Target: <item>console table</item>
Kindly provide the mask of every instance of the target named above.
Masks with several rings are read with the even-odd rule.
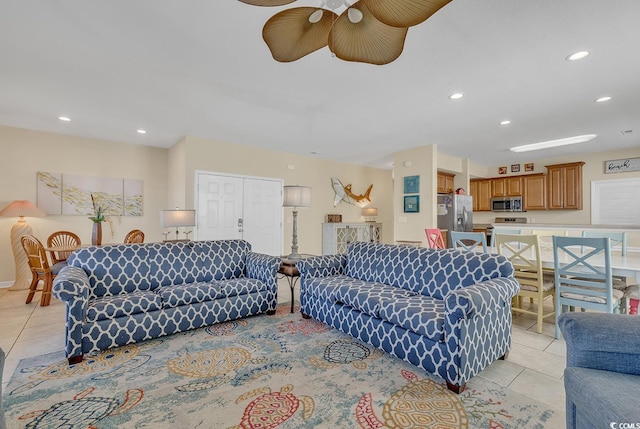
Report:
[[[349,243],[357,241],[379,243],[381,238],[382,224],[374,222],[364,222],[362,223],[323,223],[322,237],[323,249],[323,255],[328,255],[345,253]]]

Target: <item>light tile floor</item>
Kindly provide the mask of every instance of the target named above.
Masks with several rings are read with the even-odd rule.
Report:
[[[543,403],[565,416],[563,376],[566,352],[564,340],[554,340],[554,324],[545,322],[542,335],[535,332],[535,320],[532,316],[520,315],[514,317],[512,349],[506,361],[497,361],[478,375]],[[21,359],[64,349],[65,330],[64,317],[65,305],[53,297],[48,307],[39,307],[39,292],[30,304],[25,305],[26,291],[10,291],[6,289],[0,289],[0,345],[7,355],[3,379],[3,392],[6,391],[7,384]],[[281,303],[290,302],[290,290],[285,280],[279,280],[279,295]],[[296,287],[296,299],[299,292]]]

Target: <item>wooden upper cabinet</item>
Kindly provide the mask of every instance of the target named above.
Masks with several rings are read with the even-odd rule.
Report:
[[[491,179],[491,193],[492,197],[513,196],[523,196],[523,181],[522,176],[512,176],[514,177],[496,178]]]
[[[504,178],[493,178],[495,179],[491,179],[491,196],[494,197],[506,196],[506,183]]]
[[[473,211],[491,211],[491,194],[492,190],[491,185],[492,179],[481,179],[479,180],[474,180],[470,181],[470,189],[469,194],[473,196]]]
[[[437,172],[437,193],[453,193],[454,191],[453,186],[454,188],[454,175],[441,172]]]
[[[548,171],[547,180],[548,202],[547,209],[574,209],[581,210],[583,207],[583,195],[582,168],[585,162],[577,162],[573,163],[559,164],[546,166]]]
[[[539,174],[535,174],[522,176],[523,180],[523,210],[527,211],[530,210],[542,210],[546,209],[546,176],[541,173]]]

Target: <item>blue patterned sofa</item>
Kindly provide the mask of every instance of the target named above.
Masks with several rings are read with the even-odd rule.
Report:
[[[279,258],[251,252],[251,244],[242,240],[222,240],[217,241],[158,243],[88,247],[76,251],[67,259],[68,266],[63,268],[54,280],[53,295],[66,303],[66,354],[70,364],[80,362],[84,353],[110,348],[260,313],[275,313],[277,302],[277,283],[276,274],[280,264]]]
[[[519,284],[513,277],[513,266],[504,256],[478,253],[465,253],[450,249],[442,250],[357,242],[349,245],[346,254],[316,257],[298,262],[297,267],[301,274],[301,311],[304,317],[312,317],[365,342],[444,378],[449,389],[457,393],[462,392],[468,380],[497,359],[505,357],[511,346],[511,298],[519,291]]]

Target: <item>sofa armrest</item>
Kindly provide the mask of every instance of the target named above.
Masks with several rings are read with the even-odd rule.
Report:
[[[559,318],[558,323],[566,342],[567,354],[567,367],[581,367],[636,375],[640,375],[640,317],[633,315],[628,315],[580,312],[582,313],[563,313]]]
[[[336,255],[329,255],[312,257],[301,260],[296,263],[296,267],[300,273],[301,278],[322,277],[344,274],[346,263],[346,255],[342,254],[338,254]]]
[[[80,298],[88,301],[88,296],[90,284],[87,274],[82,268],[71,266],[67,266],[62,268],[58,275],[54,278],[52,290],[53,296],[62,301],[70,302]]]
[[[499,277],[493,279],[451,291],[445,298],[445,304],[446,312],[459,318],[470,318],[478,314],[485,314],[489,312],[494,308],[506,305],[510,305],[512,299],[518,292],[520,288],[519,284],[515,278],[505,277]]]
[[[277,287],[277,272],[281,263],[281,258],[269,255],[252,252],[248,252],[246,260],[247,272],[247,277],[260,280],[271,286]]]

